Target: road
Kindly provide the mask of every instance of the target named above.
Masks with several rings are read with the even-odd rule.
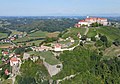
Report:
[[[85,35],[87,35],[88,31],[89,33],[89,28],[86,28],[86,30],[84,34]]]

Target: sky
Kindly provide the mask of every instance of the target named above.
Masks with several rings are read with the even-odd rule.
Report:
[[[78,15],[76,16],[83,15],[110,15],[108,14],[113,15],[119,15],[120,13],[120,0],[0,0],[0,16],[74,16]]]

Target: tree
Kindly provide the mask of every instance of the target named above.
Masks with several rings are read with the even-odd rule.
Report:
[[[91,37],[91,41],[96,41],[96,38],[95,37]]]
[[[95,46],[98,47],[102,46],[103,44],[104,43],[100,40],[98,40],[97,42],[96,40]]]
[[[120,44],[120,39],[114,39],[116,40],[112,43],[116,46],[119,46]]]
[[[19,47],[21,48],[16,48],[15,51],[16,54],[20,54],[24,52],[25,52],[25,48]]]
[[[55,41],[59,40],[58,39],[58,37],[51,37],[53,38],[46,37],[45,42],[47,43]]]
[[[86,34],[85,36],[84,34],[81,38],[81,40],[86,40],[87,38]]]
[[[35,46],[35,43],[32,43],[32,46]]]
[[[100,40],[103,42],[107,43],[108,41],[107,37],[104,35],[100,37]]]

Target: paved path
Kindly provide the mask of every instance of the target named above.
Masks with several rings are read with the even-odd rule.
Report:
[[[64,77],[63,79],[60,79],[56,81],[58,83],[56,84],[60,84],[61,81],[68,80],[75,77],[77,75],[81,73],[78,73],[76,74]]]
[[[86,28],[86,30],[84,34],[85,35],[87,35],[88,31],[89,33],[89,28]]]

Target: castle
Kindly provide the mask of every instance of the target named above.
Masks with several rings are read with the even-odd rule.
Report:
[[[91,26],[92,23],[96,23],[96,22],[103,25],[103,26],[107,26],[108,24],[108,20],[105,18],[100,18],[92,17],[86,16],[88,17],[84,20],[80,20],[76,25],[75,23],[75,27],[80,27],[84,25],[85,26],[89,26],[87,27]]]

